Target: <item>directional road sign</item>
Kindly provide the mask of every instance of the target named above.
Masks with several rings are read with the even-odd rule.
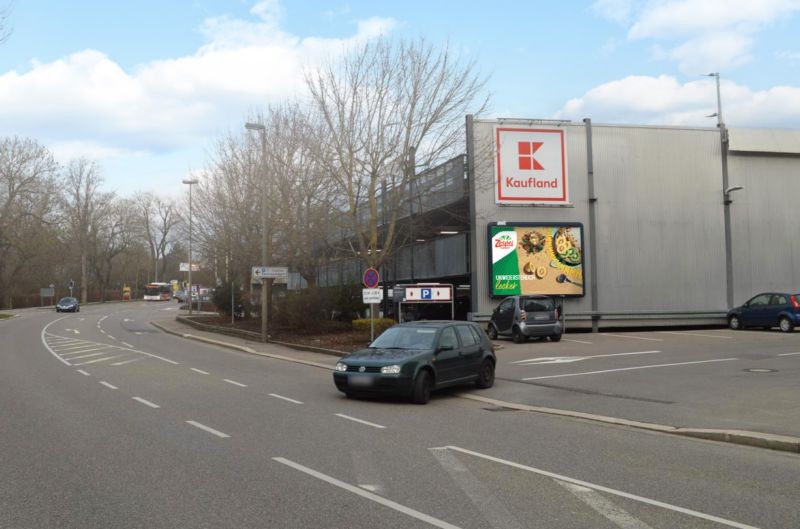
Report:
[[[259,279],[288,279],[288,267],[275,267],[261,266],[261,267],[252,267],[252,276]]]

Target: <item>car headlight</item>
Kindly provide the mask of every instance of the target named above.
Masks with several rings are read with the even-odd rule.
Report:
[[[388,366],[383,366],[381,369],[381,373],[384,374],[399,374],[401,370],[401,366],[399,365],[390,365]]]
[[[347,365],[341,362],[337,362],[337,363],[335,366],[335,371],[342,372],[346,372],[347,370]]]

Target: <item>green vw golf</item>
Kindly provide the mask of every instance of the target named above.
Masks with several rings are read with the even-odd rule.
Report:
[[[337,389],[349,396],[393,395],[410,397],[417,404],[428,403],[432,390],[473,382],[479,389],[493,386],[496,357],[488,337],[476,323],[456,321],[422,321],[395,325],[384,332],[367,348],[344,357],[336,364],[333,376]]]

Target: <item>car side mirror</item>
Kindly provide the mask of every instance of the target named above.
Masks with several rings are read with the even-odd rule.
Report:
[[[452,345],[442,345],[438,347],[436,351],[438,354],[438,352],[454,350],[454,346]]]

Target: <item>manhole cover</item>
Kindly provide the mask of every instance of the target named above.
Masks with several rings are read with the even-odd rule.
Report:
[[[747,372],[756,373],[769,373],[776,372],[778,371],[773,369],[759,368],[750,368],[752,369],[748,369],[744,370]]]

